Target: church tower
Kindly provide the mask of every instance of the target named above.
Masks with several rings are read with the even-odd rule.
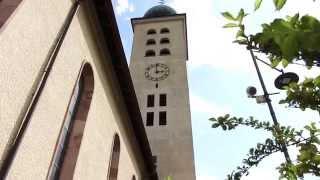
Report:
[[[143,17],[131,19],[134,33],[133,44],[130,65],[130,70],[147,134],[151,147],[160,180],[163,180],[166,176],[171,176],[173,180],[195,180],[194,155],[192,133],[188,85],[187,78],[186,61],[188,57],[186,17],[186,14],[177,14],[175,10],[165,5],[158,5],[148,10]]]

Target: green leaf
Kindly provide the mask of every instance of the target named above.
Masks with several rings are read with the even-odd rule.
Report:
[[[228,119],[230,116],[230,114],[225,114],[223,118]]]
[[[264,23],[265,24],[261,24],[262,28],[265,29],[269,28],[270,26],[268,24]]]
[[[303,81],[303,85],[308,86],[311,82],[312,83],[314,79],[312,78],[307,78]],[[313,84],[311,84],[311,85],[312,85]]]
[[[274,4],[276,8],[276,10],[278,10],[282,9],[286,2],[286,0],[273,0],[274,2]]]
[[[291,62],[293,58],[297,55],[298,51],[298,44],[297,39],[294,33],[290,33],[292,34],[287,35],[284,39],[279,45],[282,53],[287,61]]]
[[[239,27],[239,25],[234,23],[228,23],[224,25],[223,28],[230,28]]]
[[[284,59],[280,60],[282,61],[282,64],[284,68],[288,66],[289,62],[288,60]]]
[[[308,125],[307,125],[305,126],[304,127],[304,128],[310,131],[311,129],[312,128]]]
[[[242,24],[243,18],[249,14],[246,14],[242,8],[241,7],[240,12],[239,10],[236,20],[240,23],[238,24]]]
[[[296,25],[299,19],[299,13],[297,13],[292,17],[288,17],[288,19],[292,26]]]
[[[236,20],[238,20],[238,21],[242,19],[240,18],[243,18],[245,14],[243,9],[241,8],[238,13]]]
[[[220,126],[219,124],[212,124],[212,128],[216,128]]]
[[[260,8],[262,1],[263,0],[256,0],[255,2],[254,9],[255,11]]]
[[[285,100],[281,100],[280,99],[279,104],[284,104],[288,102]]]
[[[317,19],[317,18],[307,15],[306,15],[302,17],[301,20],[301,28],[305,30],[313,30],[311,29],[318,31],[319,31],[320,27],[320,23]]]
[[[313,81],[314,85],[318,87],[320,87],[320,76],[316,77]]]
[[[276,57],[272,58],[271,59],[271,67],[275,68],[275,67],[279,66],[278,65],[281,61],[281,59]]]
[[[244,37],[245,35],[243,31],[241,30],[239,30],[236,35],[236,38],[240,37]]]
[[[226,125],[222,125],[222,129],[225,130],[227,129],[227,126]]]
[[[237,44],[247,45],[248,43],[249,42],[245,39],[239,39],[232,42],[235,43],[239,43]]]
[[[290,83],[289,86],[290,88],[294,89],[298,88],[298,84],[294,82]]]
[[[316,155],[314,158],[315,161],[320,162],[320,155]]]
[[[224,13],[220,13],[227,19],[233,21],[237,21],[237,19],[233,17],[231,13],[227,12],[222,12]]]

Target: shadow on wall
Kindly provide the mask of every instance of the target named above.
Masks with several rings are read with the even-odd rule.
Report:
[[[20,3],[23,0],[0,0],[0,28],[4,25],[7,20],[17,7]]]

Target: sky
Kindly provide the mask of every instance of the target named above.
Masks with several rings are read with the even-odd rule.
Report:
[[[220,14],[225,11],[238,12],[240,8],[244,8],[246,12],[250,14],[245,20],[247,34],[252,34],[261,30],[260,24],[270,22],[275,18],[294,14],[298,12],[302,15],[307,14],[319,17],[320,3],[309,0],[289,0],[282,11],[275,11],[271,0],[264,0],[261,7],[257,12],[253,11],[254,0],[168,0],[166,4],[176,9],[178,13],[187,13],[189,57],[187,65],[188,71],[188,78],[191,109],[196,172],[197,180],[222,180],[240,164],[248,152],[249,148],[254,147],[258,142],[262,142],[271,135],[263,131],[259,131],[246,128],[240,128],[236,130],[227,132],[211,128],[210,117],[215,117],[229,113],[235,116],[247,117],[252,116],[264,121],[272,121],[266,104],[256,104],[255,99],[248,98],[245,91],[248,86],[255,86],[261,95],[262,91],[249,52],[243,47],[233,43],[235,30],[221,28],[227,22]],[[274,87],[274,80],[280,73],[260,63],[259,65],[269,93],[281,92],[271,97],[277,118],[281,124],[300,128],[312,121],[319,122],[319,114],[311,111],[302,111],[286,107],[277,103],[285,96],[285,92],[279,90]],[[128,62],[130,58],[133,37],[130,18],[141,17],[150,8],[158,4],[158,0],[112,0],[123,44]],[[252,168],[249,175],[243,180],[276,180],[279,176],[276,168],[284,159],[282,154],[278,153],[266,159],[257,167]],[[320,69],[314,68],[308,71],[304,66],[290,65],[284,70],[288,72],[293,71],[299,73],[300,81],[307,77],[316,76]],[[297,156],[293,149],[289,149],[293,160]],[[308,176],[306,180],[316,179]]]

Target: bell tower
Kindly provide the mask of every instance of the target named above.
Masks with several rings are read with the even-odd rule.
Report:
[[[187,76],[186,62],[188,57],[186,18],[186,14],[177,14],[175,10],[168,6],[162,4],[151,8],[140,18],[134,18],[131,20],[134,33],[133,45],[130,64],[130,70],[147,134],[156,165],[160,180],[163,180],[166,176],[171,176],[173,180],[195,180],[194,156],[192,134],[189,95]]]

